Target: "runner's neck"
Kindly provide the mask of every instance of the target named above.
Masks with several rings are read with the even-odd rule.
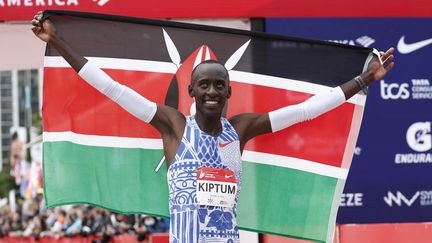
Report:
[[[211,116],[203,115],[197,112],[194,117],[198,126],[201,131],[209,135],[214,137],[218,137],[222,132],[222,128],[220,116]]]

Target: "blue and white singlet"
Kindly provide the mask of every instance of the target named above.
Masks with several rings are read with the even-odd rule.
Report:
[[[238,191],[236,191],[235,202],[239,201],[238,200],[241,183],[241,162],[240,143],[236,132],[226,118],[221,118],[221,122],[223,130],[218,137],[211,136],[200,130],[193,115],[186,118],[186,125],[182,140],[174,159],[168,170],[169,201],[170,215],[170,242],[173,243],[220,243],[239,243],[239,234],[236,219],[236,204],[233,208],[199,205],[197,205],[196,191],[197,177],[197,168],[202,167],[228,169],[233,171],[236,178]]]

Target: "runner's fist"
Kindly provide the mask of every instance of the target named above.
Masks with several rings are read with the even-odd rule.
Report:
[[[34,16],[34,18],[31,22],[33,27],[32,28],[33,33],[40,39],[45,42],[49,42],[54,35],[55,37],[55,28],[50,20],[46,19],[48,20],[43,21],[42,18],[43,13],[44,12],[40,11]]]

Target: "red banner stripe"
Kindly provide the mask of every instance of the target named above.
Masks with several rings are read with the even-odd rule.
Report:
[[[196,1],[149,1],[131,0],[127,1],[115,0],[104,1],[98,0],[89,1],[67,0],[27,0],[5,1],[0,1],[0,20],[30,20],[36,12],[49,9],[94,12],[145,18],[237,18],[242,17],[246,18],[255,17],[432,17],[432,4],[430,0],[403,0],[399,1],[387,0],[376,1],[372,0],[356,1],[350,1],[348,6],[345,0],[326,1],[322,0],[296,1],[274,0],[242,0],[238,1],[226,0],[214,2]]]

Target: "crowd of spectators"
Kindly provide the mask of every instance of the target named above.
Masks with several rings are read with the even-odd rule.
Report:
[[[145,215],[128,215],[111,212],[105,209],[95,207],[87,205],[72,205],[57,207],[50,209],[45,209],[42,193],[35,198],[26,200],[20,199],[15,207],[8,204],[0,208],[0,237],[34,237],[36,240],[42,237],[54,237],[58,238],[62,237],[87,236],[98,236],[99,242],[108,242],[111,237],[121,234],[136,234],[137,240],[142,241],[146,239],[148,234],[155,233],[167,232],[169,224],[166,219]]]

